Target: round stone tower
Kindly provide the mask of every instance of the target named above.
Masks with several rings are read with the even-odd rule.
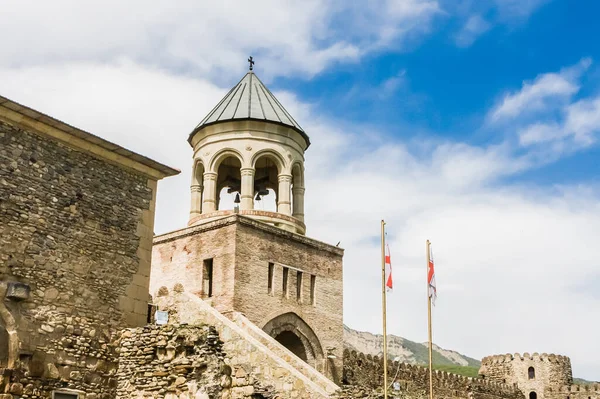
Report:
[[[484,378],[503,383],[516,383],[527,399],[543,399],[550,392],[556,392],[564,386],[570,386],[573,382],[571,365],[569,357],[551,354],[526,353],[522,354],[486,356],[482,361],[479,374]]]
[[[275,97],[251,70],[227,94],[191,133],[188,140],[194,151],[194,162],[191,187],[191,208],[188,226],[201,224],[232,213],[237,213],[300,234],[305,234],[304,213],[304,153],[310,144],[309,137]],[[276,209],[264,210],[260,202],[270,197]]]

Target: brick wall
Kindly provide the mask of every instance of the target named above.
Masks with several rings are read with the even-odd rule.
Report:
[[[314,361],[309,354],[309,360],[313,360],[313,366],[321,371],[325,371],[339,383],[342,367],[343,317],[342,251],[303,237],[274,228],[256,228],[257,222],[249,219],[244,219],[238,226],[236,244],[236,273],[234,308],[245,315],[249,320],[261,328],[278,316],[293,313],[305,321],[319,340],[310,344],[320,347],[321,355],[326,352],[326,347],[334,347],[338,349],[337,359],[325,370],[322,356]],[[269,263],[273,263],[273,279],[272,294],[268,290],[268,273]],[[288,267],[287,297],[283,291],[283,268]],[[301,299],[297,298],[298,271],[302,271]],[[311,304],[311,276],[315,276],[315,303]],[[300,327],[297,332],[304,338],[310,341],[311,331],[303,332]]]
[[[294,333],[301,337],[305,347],[312,347],[316,354],[308,355],[309,364],[339,381],[341,377],[343,336],[343,301],[342,262],[343,250],[242,216],[233,215],[200,225],[191,227],[156,237],[154,241],[151,292],[155,295],[162,286],[170,288],[179,282],[185,290],[205,299],[221,313],[237,311],[242,313],[261,329],[276,318],[275,328],[281,330],[292,324],[298,327]],[[205,259],[213,259],[213,297],[207,298],[203,288],[202,267]],[[329,347],[337,347],[337,357],[325,364],[324,355]],[[288,267],[288,297],[283,296],[283,267]],[[303,274],[301,301],[297,299],[297,273],[299,269]],[[271,294],[268,289],[269,263],[273,263],[273,284]],[[315,303],[311,304],[311,276],[315,276]]]
[[[217,309],[221,311],[231,310],[233,306],[235,242],[235,225],[222,221],[216,221],[207,226],[194,227],[155,237],[152,255],[152,266],[150,288],[150,294],[155,295],[161,286],[172,287],[178,283],[183,285],[185,290],[207,300],[208,293],[203,292],[203,260],[213,259],[213,296],[210,300]]]
[[[16,290],[17,296],[9,295],[0,305],[0,317],[6,328],[17,333],[19,351],[10,381],[10,392],[32,398],[50,397],[52,388],[68,388],[89,392],[88,398],[109,397],[114,394],[115,353],[110,343],[114,333],[122,328],[143,325],[146,320],[156,181],[62,144],[57,141],[0,121],[0,284],[6,293],[17,283],[27,284],[30,290]]]

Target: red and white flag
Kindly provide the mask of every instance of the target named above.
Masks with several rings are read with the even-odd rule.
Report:
[[[429,252],[428,275],[428,291],[429,297],[435,306],[435,300],[437,296],[437,291],[436,286],[434,266],[434,261],[431,246],[430,244],[429,248]]]
[[[385,284],[387,291],[392,291],[393,286],[392,279],[392,275],[391,258],[389,248],[389,247],[386,243],[385,254]]]

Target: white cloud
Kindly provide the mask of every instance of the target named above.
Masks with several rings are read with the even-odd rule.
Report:
[[[539,75],[532,83],[525,82],[520,90],[506,95],[496,107],[489,112],[488,119],[492,127],[502,126],[502,131],[515,131],[519,145],[536,151],[538,159],[546,156],[545,163],[553,161],[559,156],[576,151],[594,144],[600,131],[600,96],[593,94],[583,98],[575,99],[580,91],[582,74],[591,66],[591,59],[585,57],[578,64],[564,69],[557,73],[547,73]]]
[[[396,45],[414,34],[426,32],[431,18],[439,11],[435,0],[381,0],[362,4],[360,9],[353,8],[352,2],[315,0],[260,0],[248,1],[226,0],[217,2],[186,0],[176,2],[160,0],[151,3],[135,0],[126,2],[111,0],[81,3],[73,0],[60,0],[49,4],[27,0],[14,3],[0,11],[3,22],[0,26],[0,37],[10,37],[19,31],[19,40],[4,40],[0,46],[0,66],[20,66],[79,61],[109,62],[124,56],[146,65],[156,65],[190,75],[217,78],[225,74],[240,73],[246,68],[245,59],[252,54],[257,60],[257,67],[264,77],[279,75],[314,75],[336,62],[351,62],[357,60],[360,55],[390,45]],[[332,25],[336,18],[344,18],[338,25]]]
[[[372,129],[324,119],[290,93],[276,92],[277,96],[314,139],[306,160],[307,197],[305,206],[309,236],[347,248],[344,260],[345,320],[351,327],[380,332],[379,220],[384,218],[388,225],[396,289],[389,299],[389,331],[415,340],[426,340],[424,241],[431,238],[435,252],[439,297],[434,313],[434,337],[438,344],[479,358],[494,353],[534,351],[563,353],[572,357],[575,376],[591,378],[600,365],[593,355],[600,350],[594,335],[600,326],[590,316],[600,305],[600,298],[590,295],[582,288],[596,270],[600,252],[595,240],[600,234],[600,195],[594,187],[559,187],[548,189],[497,184],[498,178],[529,168],[528,161],[514,157],[506,145],[476,147],[464,143],[430,140],[417,148]],[[82,63],[42,68],[0,68],[4,95],[183,170],[181,175],[159,183],[156,232],[163,232],[185,226],[188,217],[191,154],[186,135],[227,90],[207,81],[182,77],[130,63],[110,66]],[[580,105],[578,112],[590,112],[590,104]],[[559,317],[555,314],[569,314],[569,324]],[[587,328],[575,329],[571,326],[584,324]]]
[[[518,91],[506,94],[501,101],[490,113],[490,118],[492,122],[496,122],[508,120],[512,120],[521,116],[551,109],[555,109],[566,104],[574,94],[578,92],[580,88],[578,81],[581,75],[591,64],[591,59],[585,58],[574,66],[562,70],[558,73],[547,73],[540,75],[532,82],[523,82],[522,88]]]
[[[457,34],[455,39],[457,46],[462,47],[467,47],[473,44],[476,39],[482,34],[486,32],[490,29],[492,25],[488,22],[480,15],[471,15],[467,20],[460,31]]]

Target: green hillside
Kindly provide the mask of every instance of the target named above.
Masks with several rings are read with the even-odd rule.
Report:
[[[478,372],[479,368],[471,366],[447,365],[436,365],[434,364],[432,369],[444,371],[451,373],[468,377],[478,377]]]

